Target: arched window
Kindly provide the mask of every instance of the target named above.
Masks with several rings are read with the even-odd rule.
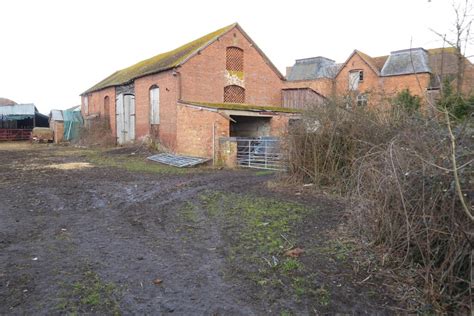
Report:
[[[224,87],[224,102],[229,103],[245,103],[245,89],[239,86],[235,85],[231,85]]]
[[[152,85],[154,86],[151,86],[149,91],[150,99],[149,97],[150,105],[150,124],[159,124],[160,122],[160,98],[159,87],[156,85]]]
[[[226,69],[230,71],[243,72],[244,70],[244,57],[243,50],[237,47],[228,47],[226,50]]]
[[[83,99],[84,101],[84,114],[87,115],[89,114],[89,96],[87,95],[85,95]]]
[[[104,109],[103,107],[104,116],[107,120],[108,119],[110,115],[110,101],[109,96],[105,96],[104,99]]]

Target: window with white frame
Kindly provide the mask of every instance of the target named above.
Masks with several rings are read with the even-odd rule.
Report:
[[[349,90],[351,90],[353,91],[358,89],[359,83],[360,82],[362,82],[364,78],[364,74],[362,70],[354,70],[349,72]]]
[[[156,85],[154,85],[150,87],[150,124],[160,124],[160,112],[159,114],[160,106],[160,98],[159,87]]]
[[[89,114],[89,99],[88,95],[85,95],[84,98],[84,114],[87,115]]]
[[[357,97],[357,106],[367,106],[368,98],[367,99],[367,94],[359,94]]]

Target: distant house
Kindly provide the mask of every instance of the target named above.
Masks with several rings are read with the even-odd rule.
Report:
[[[0,140],[22,140],[29,139],[32,131],[34,127],[48,127],[48,116],[39,113],[34,104],[12,104],[10,102],[6,105],[0,105]],[[12,101],[7,99],[2,99],[4,104],[7,103],[5,100]]]
[[[326,97],[337,94],[346,96],[350,104],[360,106],[378,106],[383,98],[390,98],[404,89],[408,89],[413,95],[424,96],[433,99],[438,95],[441,83],[444,79],[455,80],[458,66],[456,50],[452,48],[441,48],[433,49],[414,48],[391,52],[388,56],[372,57],[356,49],[343,64],[338,64],[334,61],[324,57],[320,57],[296,60],[294,66],[287,68],[285,89],[296,89],[309,88]],[[474,93],[474,69],[469,60],[464,58],[464,69],[463,73],[464,79],[462,89],[464,93],[469,94]]]
[[[283,86],[283,76],[257,45],[243,30],[238,24],[232,24],[169,52],[161,54],[114,73],[83,93],[81,109],[87,122],[102,118],[110,121],[110,126],[120,145],[151,135],[174,152],[196,156],[209,157],[213,156],[213,148],[220,137],[239,136],[264,136],[277,135],[284,132],[290,118],[294,116],[296,111],[281,106],[281,90]]]

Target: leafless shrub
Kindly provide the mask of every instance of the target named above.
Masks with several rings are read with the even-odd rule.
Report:
[[[110,147],[116,145],[116,139],[113,134],[111,129],[109,120],[102,118],[94,118],[96,119],[89,120],[85,126],[81,128],[79,135],[80,135],[79,139],[77,140],[78,144],[83,146],[100,147]]]
[[[313,110],[288,134],[290,171],[290,178],[294,181],[311,181],[319,185],[328,186],[350,197],[353,202],[351,222],[361,236],[370,241],[375,248],[380,250],[380,257],[393,268],[404,267],[403,271],[412,271],[415,277],[410,282],[404,273],[398,273],[398,280],[422,291],[425,302],[431,304],[433,311],[441,312],[466,310],[470,308],[471,256],[473,245],[473,224],[464,211],[456,191],[450,155],[451,143],[448,129],[437,120],[417,115],[409,115],[398,110],[382,114],[363,110],[347,110],[337,104],[330,104],[325,107]],[[473,127],[465,126],[456,130],[458,173],[463,188],[472,187],[472,163]],[[473,199],[473,192],[464,190],[463,194],[468,201]]]

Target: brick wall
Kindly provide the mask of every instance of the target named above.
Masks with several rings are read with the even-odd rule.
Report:
[[[116,99],[115,91],[115,87],[112,87],[93,92],[88,95],[88,99],[89,109],[88,113],[85,112],[84,101],[85,97],[83,96],[81,99],[81,110],[83,117],[93,114],[98,114],[101,119],[105,117],[104,107],[104,103],[105,97],[109,96],[109,114],[111,126],[114,135],[116,135],[115,120],[115,97]]]
[[[395,95],[399,92],[405,89],[409,89],[412,94],[423,97],[430,83],[430,74],[427,73],[391,76],[385,77],[380,77],[358,54],[354,54],[351,58],[341,70],[336,78],[336,90],[338,95],[342,96],[349,93],[349,73],[353,70],[361,70],[365,73],[363,81],[359,82],[358,89],[352,93],[355,98],[358,93],[365,93],[368,95],[368,106],[371,108],[383,109],[389,106],[387,100]]]
[[[280,115],[274,116],[270,121],[270,135],[273,136],[279,137],[283,136],[287,133],[288,129],[288,123],[290,118],[295,116],[294,115],[282,114]]]
[[[138,140],[146,135],[155,134],[163,144],[173,151],[185,154],[208,157],[212,157],[212,128],[214,121],[216,125],[216,138],[223,136],[229,136],[229,121],[219,114],[210,111],[198,110],[182,105],[177,104],[178,100],[217,103],[223,103],[224,88],[229,82],[228,74],[226,68],[226,49],[231,46],[241,48],[244,53],[244,70],[241,85],[245,86],[245,103],[274,106],[281,106],[281,96],[282,80],[238,29],[234,29],[193,57],[178,69],[139,78],[134,81],[134,86],[136,113],[135,135]],[[85,114],[102,113],[105,95],[109,97],[111,125],[115,135],[115,88],[109,88],[89,94],[89,112]],[[150,122],[150,109],[149,88],[156,84],[160,89],[160,125],[151,127]],[[84,112],[84,99],[81,105]]]
[[[177,142],[176,151],[183,154],[201,157],[213,157],[213,135],[215,136],[214,145],[218,147],[219,137],[229,137],[229,121],[218,113],[194,108],[179,104],[177,106],[177,119],[179,123],[177,126]],[[215,128],[215,132],[213,134],[213,128]]]
[[[378,91],[382,89],[378,74],[356,53],[351,57],[338,74],[335,79],[336,85],[335,90],[338,95],[342,95],[346,94],[349,90],[349,72],[356,70],[362,70],[364,74],[364,80],[360,82],[359,81],[358,92],[362,93],[366,93],[377,90]]]
[[[429,86],[430,82],[430,74],[425,73],[414,75],[415,74],[384,77],[380,78],[382,83],[384,92],[389,96],[392,96],[405,89],[409,89],[412,95],[417,95],[423,97],[425,94],[426,90]]]
[[[232,46],[241,48],[244,53],[244,60],[243,83],[245,87],[245,103],[263,105],[281,106],[281,94],[282,82],[280,78],[266,62],[264,59],[238,29],[233,29],[187,62],[180,69],[182,85],[182,100],[191,101],[219,103],[223,103],[224,87],[227,83],[226,76],[226,48]]]
[[[333,92],[333,86],[334,80],[327,78],[321,78],[319,79],[311,80],[289,81],[284,81],[284,88],[310,88],[316,91],[326,97],[330,97]]]
[[[64,138],[64,122],[60,121],[52,121],[52,126],[49,126],[53,129],[54,135],[54,142],[57,144],[62,142]]]
[[[174,151],[176,145],[177,113],[176,104],[178,97],[179,89],[177,76],[173,75],[172,70],[160,73],[140,78],[135,80],[135,95],[136,117],[136,138],[139,139],[147,135],[153,135],[159,138],[162,144]],[[150,102],[149,89],[156,84],[159,88],[159,97],[160,125],[154,126],[152,131],[150,121]]]

